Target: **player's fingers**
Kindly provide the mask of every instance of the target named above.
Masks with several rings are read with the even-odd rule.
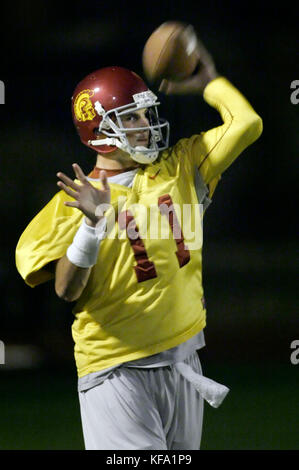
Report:
[[[66,201],[65,200],[64,205],[70,207],[79,208],[79,203],[76,201],[72,202],[68,201]]]
[[[65,193],[75,199],[77,199],[78,195],[78,193],[74,191],[61,181],[58,181],[57,184],[61,189],[65,191]]]
[[[159,91],[163,93],[167,93],[168,83],[169,83],[168,80],[164,79],[163,79],[159,87]]]
[[[203,64],[207,62],[208,61],[209,63],[212,59],[212,57],[211,55],[206,48],[200,39],[197,36],[197,46],[196,50],[199,62],[203,63]]]
[[[73,180],[63,173],[62,172],[58,172],[57,175],[57,177],[61,179],[64,183],[65,185],[69,186],[76,191],[78,191],[80,188],[80,186],[76,184]]]
[[[86,175],[83,172],[81,168],[78,164],[74,163],[72,166],[74,170],[76,176],[79,180],[82,183],[86,184],[90,184],[87,179]]]
[[[183,81],[177,82],[167,80],[163,80],[160,87],[160,91],[166,94],[182,95],[186,94],[195,93],[202,90],[202,80],[201,78],[202,72],[199,66],[198,71],[195,75],[192,75],[184,80]]]
[[[100,177],[102,185],[103,185],[103,189],[106,190],[110,190],[109,184],[108,183],[107,174],[105,170],[101,170],[103,171],[100,171]]]

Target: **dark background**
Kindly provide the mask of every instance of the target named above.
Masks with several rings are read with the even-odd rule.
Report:
[[[260,139],[245,151],[224,175],[205,218],[204,229],[204,286],[208,306],[207,347],[201,353],[204,374],[230,386],[231,392],[217,412],[206,406],[202,449],[298,449],[298,367],[290,362],[291,342],[299,338],[298,314],[295,305],[298,243],[297,239],[298,107],[290,102],[291,82],[299,78],[297,16],[296,3],[273,4],[267,1],[259,5],[249,2],[130,2],[74,1],[70,3],[29,1],[2,4],[1,80],[5,83],[5,105],[0,105],[1,219],[0,287],[1,291],[0,340],[5,343],[6,365],[0,365],[0,449],[79,449],[83,447],[76,391],[76,376],[70,327],[72,322],[71,305],[57,299],[51,282],[32,289],[25,285],[15,268],[14,254],[17,241],[28,223],[56,192],[57,170],[72,175],[71,164],[76,161],[87,172],[94,166],[95,154],[81,144],[72,123],[70,101],[75,85],[88,73],[107,65],[121,65],[142,74],[141,54],[145,42],[154,29],[166,20],[180,20],[192,24],[215,60],[218,70],[241,90],[264,120],[264,131]],[[171,122],[171,143],[220,124],[220,117],[203,100],[192,97],[164,96],[153,90],[161,99],[160,114]]]

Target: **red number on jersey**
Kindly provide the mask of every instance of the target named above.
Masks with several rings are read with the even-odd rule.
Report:
[[[118,218],[120,229],[126,229],[127,235],[134,253],[135,260],[137,261],[137,266],[134,266],[138,282],[140,282],[157,277],[155,266],[153,262],[149,261],[145,247],[143,241],[140,236],[139,231],[133,216],[130,211],[121,212]]]
[[[131,212],[128,210],[120,213],[118,219],[120,230],[126,230],[134,255],[137,265],[134,267],[138,282],[140,282],[157,277],[157,275],[154,263],[149,260],[147,254],[143,241],[140,236],[136,222]],[[170,195],[164,195],[159,198],[158,203],[161,214],[167,216],[171,229],[173,233],[179,233],[179,238],[175,237],[178,250],[176,252],[180,268],[182,267],[190,261],[190,254],[189,250],[185,248],[184,241],[184,237],[177,217],[174,209],[172,200]]]
[[[174,209],[172,200],[170,195],[164,195],[158,198],[158,202],[159,208],[162,215],[167,215],[168,219],[171,229],[174,234],[179,234],[179,237],[175,237],[176,244],[178,249],[176,253],[179,262],[179,266],[182,267],[190,261],[190,254],[189,250],[185,248],[184,241],[184,237],[178,220]]]

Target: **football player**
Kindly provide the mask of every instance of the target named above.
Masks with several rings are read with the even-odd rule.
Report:
[[[194,222],[209,205],[221,175],[242,152],[259,137],[262,131],[262,120],[245,98],[225,77],[218,75],[213,60],[202,44],[198,43],[200,66],[196,74],[180,83],[163,81],[160,90],[166,93],[202,95],[205,101],[219,112],[223,122],[220,126],[180,140],[169,148],[169,123],[159,117],[157,97],[137,74],[122,67],[106,67],[89,74],[76,86],[72,99],[73,120],[82,143],[96,152],[96,163],[90,174],[86,176],[78,164],[73,165],[75,177],[58,172],[59,191],[26,228],[19,241],[16,252],[17,268],[28,285],[32,287],[54,278],[57,296],[74,303],[72,333],[75,345],[75,359],[78,371],[78,387],[85,445],[85,449],[200,449],[204,399],[217,408],[228,392],[228,388],[203,376],[198,352],[205,344],[206,309],[202,284],[202,247],[199,240],[201,224],[190,232],[182,216],[185,206],[189,209],[189,221]],[[157,230],[151,231],[155,223]]]

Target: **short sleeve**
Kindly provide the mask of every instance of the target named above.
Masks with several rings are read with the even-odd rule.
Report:
[[[34,287],[53,278],[54,274],[50,270],[46,268],[47,264],[64,256],[72,240],[82,221],[83,216],[82,212],[75,208],[69,207],[64,205],[65,200],[71,200],[63,191],[59,191],[43,209],[36,215],[23,232],[18,242],[16,249],[16,267],[22,277],[29,286]]]

